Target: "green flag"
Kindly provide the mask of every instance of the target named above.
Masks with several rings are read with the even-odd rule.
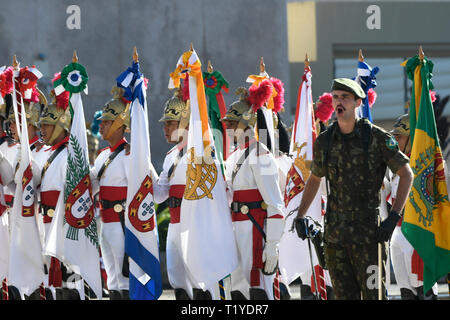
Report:
[[[427,59],[415,56],[404,63],[408,77],[413,81],[412,95],[410,106],[410,131],[412,147],[410,165],[414,175],[413,185],[405,209],[402,225],[402,232],[417,252],[424,262],[423,278],[424,282],[424,292],[428,291],[440,278],[450,272],[450,206],[446,183],[441,149],[439,143],[430,92],[433,87],[431,80],[433,68],[433,62]]]
[[[225,134],[226,130],[220,120],[225,115],[226,109],[225,102],[221,91],[229,92],[228,91],[229,84],[218,70],[211,72],[203,72],[203,76],[205,85],[205,92],[208,97],[208,115],[213,131],[213,138],[217,156],[222,167],[228,151],[228,140]]]

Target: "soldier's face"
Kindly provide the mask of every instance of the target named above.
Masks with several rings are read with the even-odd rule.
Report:
[[[54,125],[46,124],[41,124],[40,129],[41,137],[45,143],[46,144],[50,144],[49,142],[55,127]]]
[[[236,130],[238,126],[239,122],[238,121],[230,120],[223,120],[223,122],[226,128],[226,134],[228,134],[229,138],[233,140],[232,141],[236,142],[237,141]]]
[[[408,136],[403,135],[399,134],[394,134],[394,138],[397,140],[399,147],[399,148],[402,152],[406,152],[405,151],[408,141]]]
[[[335,110],[336,116],[338,120],[340,119],[345,120],[350,119],[355,117],[355,110],[361,103],[361,99],[356,99],[352,93],[346,91],[338,90],[334,90],[331,92],[332,96],[332,104]]]
[[[99,131],[102,136],[103,139],[108,132],[113,123],[113,121],[111,120],[102,120],[99,126]]]
[[[170,121],[165,121],[164,124],[163,130],[165,138],[168,143],[176,143],[178,140],[178,135],[177,130],[179,125],[179,121],[172,120]]]

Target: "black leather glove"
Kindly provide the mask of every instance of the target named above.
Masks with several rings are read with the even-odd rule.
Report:
[[[389,241],[396,226],[401,217],[398,213],[394,211],[390,211],[390,212],[387,218],[383,221],[381,223],[377,230],[376,235],[377,242],[384,242]]]
[[[307,222],[305,218],[296,217],[293,222],[297,233],[298,237],[305,241],[306,237],[307,239],[308,231],[306,223]]]

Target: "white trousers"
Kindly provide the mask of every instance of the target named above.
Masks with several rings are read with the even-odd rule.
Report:
[[[412,291],[416,296],[417,294],[416,288],[423,285],[423,281],[418,280],[418,275],[412,272],[411,262],[414,249],[407,239],[405,237],[401,231],[401,227],[397,226],[394,230],[390,243],[390,254],[395,276],[397,284],[399,288],[406,288]],[[434,293],[437,294],[437,283],[432,288]]]
[[[120,222],[112,222],[106,223],[102,222],[102,226],[100,242],[101,251],[107,277],[107,284],[108,290],[129,290],[129,278],[123,276],[122,271],[125,248],[125,239],[123,230]]]
[[[249,294],[248,293],[250,287],[251,273],[253,262],[253,224],[249,219],[244,221],[234,221],[233,223],[236,242],[238,250],[238,257],[239,267],[231,274],[232,290],[238,290],[248,298]],[[271,275],[265,275],[261,272],[259,272],[260,281],[258,286],[252,286],[252,288],[259,288],[264,290],[270,300],[274,300],[273,291],[273,285],[275,274]]]

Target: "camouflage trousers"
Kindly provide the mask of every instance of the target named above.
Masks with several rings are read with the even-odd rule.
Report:
[[[325,224],[324,245],[324,251],[326,263],[330,276],[336,299],[345,300],[378,300],[378,244],[375,239],[376,225],[353,221],[351,222],[345,222],[329,225]],[[382,287],[383,299],[386,299],[384,280],[384,267],[386,260],[386,249],[383,245],[382,252]]]

